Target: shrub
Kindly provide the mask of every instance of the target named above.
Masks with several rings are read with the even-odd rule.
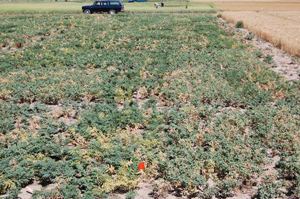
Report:
[[[243,28],[244,26],[244,25],[243,21],[238,21],[236,27],[239,28]]]

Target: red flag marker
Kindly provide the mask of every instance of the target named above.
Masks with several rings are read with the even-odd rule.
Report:
[[[78,19],[76,18],[75,18],[76,20]]]
[[[247,42],[245,39],[244,43],[246,44]]]
[[[71,25],[68,26],[71,27]]]
[[[169,24],[166,25],[169,26]]]
[[[44,28],[46,26],[41,26]]]
[[[145,170],[145,166],[144,162],[140,162],[140,164],[138,166],[138,171],[143,170]]]
[[[263,57],[266,57],[265,53],[264,55],[263,53]]]
[[[257,24],[254,25],[257,26]]]
[[[218,27],[221,28],[221,26]]]
[[[20,43],[19,43],[17,43],[17,47],[19,47],[20,49],[21,45]]]
[[[114,27],[117,28],[117,26]]]
[[[47,36],[49,36],[48,32],[46,35]]]
[[[228,35],[229,34],[232,32],[228,31]]]

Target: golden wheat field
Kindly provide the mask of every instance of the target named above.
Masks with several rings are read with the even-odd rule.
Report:
[[[247,11],[231,12],[222,12],[221,14],[224,19],[236,24],[238,20],[244,22],[244,27],[250,31],[256,34],[260,37],[269,41],[283,50],[290,52],[292,54],[300,54],[300,23],[299,19],[300,11],[296,12],[271,12],[261,11],[262,12]]]
[[[286,11],[282,12],[274,11],[270,11],[266,13],[271,16],[275,16],[279,18],[286,19],[291,21],[300,22],[300,12],[298,11]]]

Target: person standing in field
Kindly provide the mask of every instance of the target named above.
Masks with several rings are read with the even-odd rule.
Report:
[[[164,0],[162,0],[161,3],[161,7],[164,7]]]

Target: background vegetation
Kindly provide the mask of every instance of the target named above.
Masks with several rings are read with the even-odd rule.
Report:
[[[56,14],[68,14],[75,13],[77,14],[82,13],[81,7],[85,5],[90,5],[94,2],[0,2],[0,14],[49,14],[47,13]],[[191,12],[195,13],[204,12],[217,12],[213,3],[191,2],[166,2],[165,7],[161,7],[157,9],[154,7],[153,2],[131,3],[127,3],[127,1],[124,1],[125,11],[127,13],[175,13],[180,12],[187,13]],[[157,2],[160,3],[160,1]],[[188,8],[185,7],[188,6]]]

